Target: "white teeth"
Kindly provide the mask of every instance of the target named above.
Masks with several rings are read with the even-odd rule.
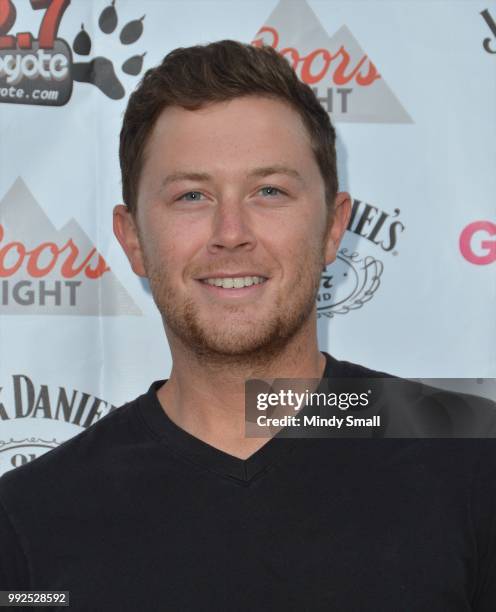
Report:
[[[265,282],[266,278],[258,276],[248,276],[246,277],[213,278],[204,279],[203,283],[204,282],[213,286],[217,286],[226,289],[247,287],[255,284],[259,284]]]

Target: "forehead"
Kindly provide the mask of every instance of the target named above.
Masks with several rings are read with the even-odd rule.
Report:
[[[298,112],[282,100],[257,96],[246,96],[223,102],[212,103],[193,111],[176,106],[165,108],[157,120],[146,148],[146,165],[175,166],[181,163],[200,165],[220,163],[233,165],[237,162],[258,164],[262,161],[273,164],[279,162],[314,163],[310,136]]]

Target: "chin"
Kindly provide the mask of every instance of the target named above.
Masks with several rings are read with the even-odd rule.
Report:
[[[199,356],[213,363],[218,362],[247,363],[266,362],[281,353],[284,349],[309,321],[315,306],[316,291],[309,291],[313,288],[301,292],[299,301],[293,300],[289,309],[285,304],[289,303],[280,296],[276,297],[267,313],[265,308],[260,308],[254,316],[248,316],[243,307],[231,304],[230,309],[219,308],[213,317],[189,298],[179,305],[176,300],[156,300],[167,331],[173,334],[183,346],[187,347]]]
[[[187,310],[178,318],[169,318],[165,322],[167,327],[183,344],[191,349],[198,355],[212,362],[253,362],[268,358],[278,353],[281,348],[287,344],[288,338],[281,338],[281,331],[284,327],[278,317],[259,321],[241,319],[237,321],[233,320],[213,321],[200,316],[196,310]]]
[[[264,329],[256,329],[256,325],[245,325],[243,330],[238,326],[227,333],[225,330],[214,332],[211,326],[203,328],[199,327],[190,327],[188,337],[183,339],[190,345],[194,345],[201,353],[230,357],[237,357],[248,356],[261,351],[265,351],[279,341],[279,335],[277,331],[278,326],[269,327],[264,324]]]

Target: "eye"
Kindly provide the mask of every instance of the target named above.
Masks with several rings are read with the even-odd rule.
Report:
[[[266,195],[271,196],[282,194],[280,195],[285,195],[285,193],[281,190],[275,187],[271,186],[265,186],[258,190],[264,194],[262,195]]]
[[[201,192],[197,191],[191,191],[184,194],[177,199],[180,200],[192,202],[195,201],[199,201],[203,195]]]

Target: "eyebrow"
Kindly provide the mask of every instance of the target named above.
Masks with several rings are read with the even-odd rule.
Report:
[[[261,178],[276,174],[283,174],[296,179],[305,185],[304,179],[298,171],[285,165],[277,164],[276,165],[259,167],[252,170],[245,176],[248,178]],[[162,189],[174,182],[185,180],[204,182],[211,180],[213,178],[211,174],[200,172],[186,172],[178,171],[170,174],[164,178],[161,184],[161,189]]]

